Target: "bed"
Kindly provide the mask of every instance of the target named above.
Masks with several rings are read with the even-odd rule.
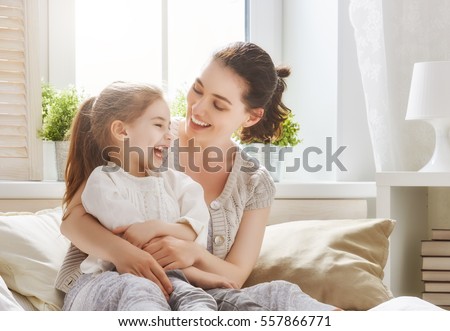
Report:
[[[440,310],[440,308],[416,297],[393,297],[385,277],[385,268],[389,253],[389,237],[395,226],[395,220],[367,218],[367,200],[320,200],[277,199],[274,203],[266,231],[260,256],[252,273],[244,286],[250,286],[260,282],[282,279],[296,283],[307,293],[319,300],[349,310]],[[0,204],[0,310],[61,310],[64,295],[52,286],[69,244],[68,240],[58,232],[62,213],[59,200],[11,199],[1,199]]]

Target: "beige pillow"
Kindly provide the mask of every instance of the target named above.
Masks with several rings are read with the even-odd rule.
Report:
[[[39,310],[59,310],[63,303],[63,294],[54,288],[54,281],[69,245],[69,241],[60,234],[60,225],[62,213],[61,207],[55,209],[43,210],[36,213],[0,213],[0,274],[9,288],[27,297],[32,304]]]
[[[389,238],[396,222],[388,219],[356,219],[354,220],[326,220],[297,221],[273,225],[267,227],[259,259],[245,286],[249,286],[259,283],[274,280],[285,280],[298,284],[304,292],[322,302],[328,303],[346,310],[366,310],[392,298],[392,294],[382,282],[384,267],[388,258]]]

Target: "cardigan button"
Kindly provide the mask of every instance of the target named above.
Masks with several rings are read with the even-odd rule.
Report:
[[[222,244],[226,241],[225,240],[224,236],[220,235],[218,235],[214,237],[214,244],[219,246],[220,245],[224,245]]]
[[[217,210],[221,207],[221,203],[219,201],[215,200],[211,202],[210,207],[215,210]]]

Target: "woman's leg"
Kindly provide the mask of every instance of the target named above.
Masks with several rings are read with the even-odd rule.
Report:
[[[129,274],[122,274],[112,271],[108,271],[97,275],[85,274],[80,277],[65,298],[63,310],[100,311],[169,311],[170,307],[161,290],[156,284],[147,279]]]
[[[278,311],[327,311],[336,310],[337,308],[331,305],[320,302],[305,293],[295,284],[285,281],[273,281],[255,285],[247,288],[243,288],[242,291],[255,302],[265,308],[265,310]]]

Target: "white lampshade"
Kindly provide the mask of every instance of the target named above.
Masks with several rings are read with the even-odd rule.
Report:
[[[450,61],[437,61],[435,62],[425,62],[415,63],[412,78],[407,111],[406,119],[429,119],[450,117]]]
[[[450,61],[438,61],[434,62],[425,62],[415,63],[413,73],[406,117],[407,120],[423,120],[430,123],[435,128],[436,140],[434,152],[430,161],[419,171],[428,172],[450,172],[450,141],[449,137],[450,127]]]

